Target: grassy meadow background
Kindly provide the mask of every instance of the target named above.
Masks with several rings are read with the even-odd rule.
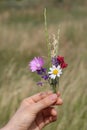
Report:
[[[46,91],[50,89],[48,86],[43,87],[39,87],[35,84],[38,80],[38,76],[30,73],[28,69],[28,64],[31,59],[35,56],[47,56],[47,47],[45,37],[44,21],[43,12],[44,8],[47,7],[47,16],[49,35],[57,32],[58,25],[61,25],[60,42],[60,47],[59,54],[65,56],[65,58],[68,63],[68,67],[65,71],[60,80],[60,86],[59,90],[64,102],[62,106],[57,107],[59,120],[43,129],[45,130],[87,130],[87,1],[85,0],[81,1],[81,0],[50,0],[10,0],[0,0],[0,127],[4,126],[8,121],[13,114],[17,109],[21,101],[26,97],[41,91]]]

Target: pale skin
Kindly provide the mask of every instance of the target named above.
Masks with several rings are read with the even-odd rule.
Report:
[[[54,107],[56,105],[62,105],[62,102],[63,104],[61,97],[60,99],[60,94],[59,92],[56,94],[51,93],[53,92],[41,92],[43,93],[39,93],[23,100],[18,110],[17,111],[10,120],[6,126],[1,129],[0,130],[42,130],[42,128],[46,126],[48,124],[52,122],[57,120],[57,113]]]

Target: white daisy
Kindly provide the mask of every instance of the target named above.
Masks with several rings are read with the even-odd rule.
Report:
[[[62,75],[62,70],[59,64],[56,68],[56,66],[52,66],[50,69],[50,72],[48,72],[49,76],[51,79],[55,79],[56,77],[60,77],[61,73]]]

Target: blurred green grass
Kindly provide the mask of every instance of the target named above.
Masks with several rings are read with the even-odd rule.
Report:
[[[37,8],[35,5],[30,8],[16,8],[8,8],[4,8],[6,3],[2,3],[3,7],[0,11],[0,127],[7,123],[10,117],[11,117],[18,107],[20,103],[24,98],[33,94],[40,91],[45,91],[49,89],[49,87],[40,88],[35,85],[35,81],[39,80],[37,76],[30,73],[28,69],[28,62],[35,56],[41,55],[47,57],[47,48],[46,44],[44,27],[43,10],[45,5]],[[48,130],[48,129],[52,130],[54,129],[57,130],[86,130],[87,128],[87,86],[86,88],[87,82],[86,78],[87,76],[87,49],[86,51],[87,45],[87,9],[83,6],[77,4],[72,7],[67,9],[66,6],[61,7],[57,7],[53,5],[48,6],[47,11],[48,24],[49,34],[56,32],[59,24],[61,24],[60,48],[60,55],[64,55],[66,60],[69,64],[68,68],[64,73],[60,81],[60,87],[59,89],[61,93],[64,103],[62,107],[58,107],[58,121],[49,126],[43,129]]]

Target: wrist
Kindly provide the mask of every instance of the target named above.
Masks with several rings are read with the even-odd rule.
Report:
[[[1,130],[13,130],[13,128],[11,128],[11,125],[9,123],[7,124],[3,127],[0,129]]]
[[[3,127],[0,129],[1,130],[10,130],[7,125]]]

